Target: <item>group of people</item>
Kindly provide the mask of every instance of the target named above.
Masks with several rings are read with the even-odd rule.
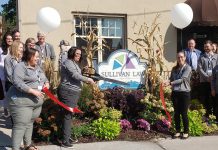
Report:
[[[43,70],[43,64],[46,58],[54,62],[56,57],[53,46],[45,41],[45,34],[42,32],[38,32],[37,35],[38,41],[36,42],[34,38],[28,38],[24,44],[21,40],[19,30],[13,30],[15,31],[5,33],[2,42],[0,50],[0,75],[2,87],[3,100],[0,101],[4,103],[4,116],[7,117],[11,116],[12,124],[12,150],[19,150],[23,140],[25,150],[36,150],[37,148],[32,143],[32,139],[33,125],[35,118],[39,117],[42,107],[44,94],[41,90],[45,87],[49,89],[49,82]],[[60,65],[61,75],[61,83],[58,88],[58,95],[60,100],[61,100],[70,107],[75,107],[81,91],[81,81],[92,84],[96,83],[90,78],[82,76],[79,64],[80,63],[82,54],[80,49],[76,47],[71,47],[69,43],[64,40],[60,42],[60,47],[62,50],[60,57],[61,57]],[[62,123],[63,128],[62,129],[63,135],[62,146],[67,147],[72,147],[71,132],[72,113],[64,109],[63,108],[62,113],[63,118]]]
[[[189,129],[188,110],[189,106],[192,96],[192,92],[198,89],[199,98],[197,97],[206,109],[206,113],[205,117],[209,117],[209,115],[215,115],[218,122],[218,63],[217,44],[209,40],[205,41],[204,46],[204,52],[201,51],[195,48],[196,44],[195,39],[189,39],[188,42],[188,48],[177,53],[177,65],[172,69],[170,79],[165,81],[164,82],[164,86],[172,86],[172,94],[171,96],[173,104],[174,110],[174,116],[175,126],[176,132],[173,137],[176,138],[182,137],[180,138],[187,139],[189,136]],[[182,119],[183,126],[184,128],[182,133],[181,131],[181,117]],[[195,88],[198,86],[200,88]]]
[[[3,89],[4,99],[4,116],[8,117],[10,114],[13,125],[12,132],[12,150],[19,150],[21,145],[22,139],[26,149],[30,150],[38,149],[31,143],[33,128],[33,121],[40,115],[42,107],[44,95],[42,91],[44,87],[49,88],[49,82],[42,68],[45,59],[49,59],[54,62],[56,57],[53,46],[45,41],[45,34],[41,32],[37,33],[38,42],[36,42],[34,38],[28,38],[25,43],[21,42],[20,33],[17,29],[12,32],[7,32],[3,38],[0,51],[0,79]],[[218,46],[210,41],[205,41],[204,46],[204,53],[194,47],[196,44],[194,39],[190,39],[188,42],[188,48],[177,53],[177,65],[172,69],[170,79],[164,82],[164,86],[172,86],[172,100],[175,112],[174,116],[176,132],[174,138],[182,137],[184,139],[189,138],[189,122],[187,113],[194,85],[193,80],[194,82],[199,75],[200,92],[200,99],[206,109],[206,117],[213,113],[216,117],[218,122],[218,56],[216,46]],[[60,43],[61,52],[59,58],[59,65],[61,80],[58,90],[58,96],[60,100],[70,107],[76,107],[81,91],[82,86],[81,82],[85,82],[91,84],[95,84],[93,79],[83,76],[81,72],[80,63],[82,59],[82,52],[80,48],[70,46],[69,42],[62,40]],[[64,109],[62,109],[61,113],[63,117],[62,126],[63,139],[62,140],[62,146],[67,147],[72,147],[71,132],[72,113]],[[184,127],[183,134],[181,134],[181,117]]]

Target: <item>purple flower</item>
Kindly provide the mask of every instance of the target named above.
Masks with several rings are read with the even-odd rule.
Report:
[[[171,123],[166,119],[161,119],[163,120],[158,120],[155,124],[156,127],[158,131],[163,132],[169,131],[170,127],[171,127]]]
[[[138,126],[137,124],[137,127],[146,131],[150,131],[150,125],[146,120],[142,119],[138,119],[137,122]]]
[[[128,120],[124,119],[122,120],[120,120],[120,125],[123,131],[126,131],[132,128],[132,126],[130,122]]]

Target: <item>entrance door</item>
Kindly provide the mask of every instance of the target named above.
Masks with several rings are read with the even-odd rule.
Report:
[[[193,38],[196,40],[196,48],[202,51],[202,52],[204,51],[203,48],[204,43],[206,40],[210,40],[217,43],[218,41],[218,27],[216,26],[212,27],[206,26],[191,26],[182,30],[178,30],[177,32],[178,38],[177,44],[178,50],[187,48],[187,43],[188,39]],[[182,36],[182,41],[181,39]]]

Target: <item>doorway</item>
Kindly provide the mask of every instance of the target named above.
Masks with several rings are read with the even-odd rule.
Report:
[[[202,51],[202,52],[204,51],[203,48],[204,42],[207,40],[211,40],[213,42],[218,43],[218,26],[191,26],[181,30],[177,30],[177,49],[179,50],[187,48],[187,43],[188,39],[193,38],[196,40],[196,48]]]

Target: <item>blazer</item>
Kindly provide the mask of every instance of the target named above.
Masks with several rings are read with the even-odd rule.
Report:
[[[198,64],[198,71],[200,75],[200,82],[209,82],[209,80],[212,75],[212,72],[213,68],[218,64],[217,60],[218,62],[218,56],[217,54],[213,54],[212,58],[211,56],[211,61],[205,52],[199,59]],[[210,64],[210,68],[209,66]]]
[[[42,50],[41,50],[39,42],[36,42],[35,48],[38,50],[39,50],[40,57],[40,61],[41,60],[45,58],[50,58],[52,62],[53,61],[54,62],[56,58],[56,57],[53,46],[51,44],[47,43],[45,43],[45,50],[42,54]]]

